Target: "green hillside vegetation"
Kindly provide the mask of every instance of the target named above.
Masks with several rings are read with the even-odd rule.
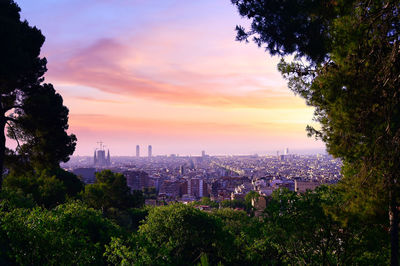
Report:
[[[269,201],[262,217],[251,217],[244,211],[240,211],[229,208],[215,209],[209,212],[202,211],[190,206],[179,204],[141,209],[127,209],[126,213],[116,212],[111,216],[104,214],[101,207],[89,207],[90,203],[76,198],[50,209],[39,206],[31,195],[16,191],[3,190],[0,212],[1,259],[2,264],[43,265],[55,264],[68,265],[72,264],[159,265],[184,265],[200,263],[201,256],[206,256],[210,265],[222,264],[227,265],[288,265],[294,262],[301,264],[316,265],[340,264],[383,265],[388,263],[390,246],[384,216],[380,221],[363,219],[359,216],[349,217],[346,224],[336,220],[337,208],[343,203],[343,199],[336,190],[328,187],[323,187],[300,195],[286,190],[275,191]]]

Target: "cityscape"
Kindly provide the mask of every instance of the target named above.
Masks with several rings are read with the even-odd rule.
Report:
[[[248,265],[260,266],[283,265],[400,265],[400,1],[215,0],[190,1],[182,0],[85,0],[0,0],[0,193],[0,265],[169,265],[173,266]]]
[[[156,194],[155,198],[147,200],[148,204],[173,201],[188,203],[207,197],[214,201],[219,202],[226,200],[243,200],[250,191],[254,191],[263,196],[271,196],[274,190],[283,188],[300,193],[314,189],[323,184],[327,185],[337,183],[340,179],[341,161],[325,154],[307,155],[291,154],[286,147],[281,155],[278,151],[276,156],[264,155],[210,156],[204,150],[197,156],[180,156],[175,154],[152,156],[152,145],[148,145],[146,154],[141,153],[141,147],[136,144],[136,156],[110,156],[110,150],[105,150],[103,143],[98,141],[99,147],[95,149],[94,156],[74,156],[69,162],[61,165],[67,170],[72,172],[78,176],[87,184],[96,183],[95,173],[107,169],[124,174],[127,180],[127,185],[132,190],[144,191],[152,188]]]

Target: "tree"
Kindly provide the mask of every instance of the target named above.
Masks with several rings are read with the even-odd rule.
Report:
[[[36,204],[47,208],[51,208],[65,202],[66,198],[66,189],[62,181],[58,180],[55,176],[47,175],[49,174],[45,171],[38,173],[34,173],[28,172],[24,175],[9,175],[5,178],[4,183],[4,190],[20,191],[27,197],[32,197]]]
[[[376,221],[366,221],[353,217],[348,217],[348,224],[346,225],[335,219],[333,210],[343,204],[343,200],[334,188],[320,187],[315,190],[300,194],[286,190],[278,190],[274,192],[265,211],[263,232],[266,243],[275,248],[275,254],[271,248],[271,254],[275,256],[275,260],[284,264],[296,263],[310,265],[362,265],[366,264],[381,265],[387,264],[388,260],[387,251],[387,239],[379,224],[373,223]],[[333,211],[327,212],[327,208]]]
[[[204,205],[208,206],[212,208],[218,208],[219,206],[219,204],[217,202],[213,201],[208,197],[203,197],[199,200],[201,201],[195,201],[190,204],[191,206],[195,206]]]
[[[137,191],[132,194],[129,187],[127,185],[125,175],[118,173],[114,173],[109,170],[103,170],[102,172],[96,173],[96,182],[85,186],[85,190],[82,195],[84,201],[91,207],[102,210],[104,214],[111,208],[115,208],[121,210],[137,207],[141,207],[144,203],[144,199],[141,191]]]
[[[224,208],[233,208],[246,209],[246,204],[244,200],[239,199],[236,199],[232,200],[224,200],[220,202],[220,206]]]
[[[315,107],[315,120],[321,123],[321,129],[308,128],[309,134],[321,139],[327,144],[328,151],[335,156],[342,158],[347,168],[354,168],[359,171],[344,171],[345,175],[343,185],[350,194],[362,196],[361,202],[375,202],[367,200],[371,195],[367,190],[371,188],[387,200],[389,211],[391,242],[391,265],[399,265],[398,253],[399,249],[398,228],[399,185],[400,135],[400,96],[398,92],[400,85],[399,75],[400,71],[399,35],[400,25],[399,17],[400,5],[397,1],[298,1],[273,1],[231,0],[239,9],[240,14],[252,20],[251,29],[247,31],[242,27],[238,27],[238,40],[244,40],[255,34],[255,41],[260,46],[266,44],[266,50],[279,55],[295,54],[294,61],[290,63],[280,62],[279,69],[289,82],[289,87],[296,93],[305,98],[308,104]],[[352,197],[352,202],[358,201],[360,197]]]
[[[66,131],[68,128],[68,108],[63,105],[63,100],[60,94],[57,93],[51,84],[44,84],[34,88],[31,92],[27,93],[25,98],[21,102],[22,108],[15,110],[15,117],[8,131],[8,137],[24,142],[17,150],[20,156],[26,159],[30,166],[37,169],[49,169],[54,170],[59,168],[59,163],[68,161],[70,155],[74,152],[76,144],[76,137],[73,135],[68,135]]]
[[[237,7],[240,15],[252,20],[250,29],[246,29],[241,26],[236,26],[237,34],[236,40],[248,42],[248,38],[253,36],[253,41],[260,47],[265,46],[265,49],[273,55],[281,55],[296,54],[301,57],[305,57],[314,62],[319,63],[326,60],[332,46],[332,39],[330,29],[336,17],[340,14],[349,13],[355,0],[341,1],[334,1],[326,0],[322,1],[304,0],[291,0],[287,1],[271,0],[230,0]]]
[[[64,170],[60,168],[58,168],[52,171],[48,171],[50,175],[54,175],[58,180],[62,181],[64,186],[66,189],[66,193],[68,197],[73,198],[77,196],[84,188],[84,183],[74,174],[70,172]]]
[[[120,265],[124,266],[133,265],[143,265],[150,264],[151,258],[143,257],[139,254],[138,249],[143,246],[138,244],[138,239],[133,234],[128,240],[124,240],[120,238],[112,238],[112,239],[109,245],[106,245],[106,251],[104,255],[107,259],[108,263],[112,265]]]
[[[262,228],[263,223],[258,218],[250,217],[246,212],[235,210],[228,208],[213,210],[212,214],[222,220],[223,224],[223,229],[232,236],[233,240],[226,249],[224,258],[228,265],[274,265],[274,249],[264,241],[265,239]],[[260,250],[260,244],[262,244],[262,248]]]
[[[29,158],[21,159],[23,161],[45,164],[52,167],[58,162],[68,160],[68,156],[74,151],[76,139],[74,135],[68,135],[64,132],[68,127],[68,110],[62,104],[62,98],[54,90],[50,84],[40,85],[44,80],[43,76],[46,71],[46,58],[40,58],[40,51],[45,39],[38,28],[29,26],[28,21],[20,21],[20,9],[13,0],[0,0],[0,35],[3,40],[0,45],[0,51],[2,51],[2,61],[0,65],[0,189],[2,184],[2,178],[6,152],[6,139],[5,128],[9,128],[9,137],[24,142],[22,146],[18,145],[16,152],[10,154],[15,156],[29,155]]]
[[[250,191],[250,192],[246,194],[245,199],[246,211],[251,214],[254,215],[254,212],[253,201],[258,201],[259,197],[260,199],[260,194],[258,192],[254,191]]]
[[[142,189],[143,193],[143,194],[145,198],[146,199],[156,199],[157,197],[157,192],[155,187],[146,187]]]
[[[207,254],[210,260],[214,263],[218,263],[223,255],[221,250],[227,243],[228,237],[222,228],[222,223],[219,219],[192,207],[181,204],[175,204],[151,209],[144,223],[140,227],[138,232],[144,238],[147,243],[147,247],[144,251],[147,256],[153,259],[152,264],[163,265],[184,265],[197,263],[202,254]]]
[[[118,227],[109,220],[104,218],[100,212],[86,207],[78,202],[74,202],[61,205],[52,210],[48,210],[40,208],[28,209],[21,209],[17,208],[9,211],[0,208],[0,256],[7,264],[30,265],[101,265],[106,264],[103,257],[105,250],[105,245],[111,241],[111,237],[121,237],[121,233]]]
[[[57,171],[44,170],[40,171],[27,171],[21,174],[19,173],[9,173],[4,180],[3,190],[7,193],[11,193],[11,191],[20,193],[28,198],[31,197],[37,205],[48,208],[52,208],[65,202],[69,198],[75,198],[83,188],[83,183],[73,174],[58,168]]]

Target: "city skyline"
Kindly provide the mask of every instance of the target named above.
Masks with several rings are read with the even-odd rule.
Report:
[[[181,154],[176,152],[168,153],[153,152],[153,146],[146,144],[135,144],[131,154],[117,154],[113,153],[112,157],[119,157],[121,156],[126,157],[147,158],[155,156],[184,156],[199,156],[203,157],[208,156],[249,156],[255,155],[264,156],[274,156],[294,154],[295,155],[308,155],[327,154],[326,150],[322,149],[315,149],[293,150],[291,148],[289,153],[289,147],[286,147],[279,150],[261,150],[253,152],[247,153],[249,152],[234,153],[209,153],[204,150],[196,151],[189,153],[185,153]],[[103,142],[96,142],[97,144],[101,143],[100,146],[104,148],[93,148],[95,153],[99,150],[103,149],[104,151],[106,146],[102,146]],[[140,151],[143,146],[143,148],[147,147],[147,154],[141,154]],[[92,155],[72,155],[75,156],[88,157],[92,157]],[[109,146],[106,150],[110,151]]]
[[[63,96],[65,105],[70,109],[69,131],[79,137],[75,155],[92,155],[93,143],[98,139],[104,140],[116,155],[134,155],[137,142],[144,147],[150,143],[155,147],[154,155],[175,153],[186,155],[205,150],[210,154],[249,154],[281,150],[288,146],[291,150],[324,150],[323,143],[306,137],[305,126],[312,123],[313,108],[307,107],[302,99],[291,92],[277,70],[278,57],[271,57],[262,49],[235,41],[234,25],[246,23],[228,1],[203,1],[199,2],[177,1],[118,1],[109,2],[90,0],[86,1],[34,1],[20,0],[16,2],[22,7],[22,17],[41,30],[47,38],[41,54],[48,59],[48,71],[45,81],[53,83],[58,92]]]

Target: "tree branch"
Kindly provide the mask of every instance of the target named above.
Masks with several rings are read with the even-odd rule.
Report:
[[[13,135],[15,140],[16,140],[17,144],[17,146],[20,150],[21,148],[21,147],[15,132],[11,124],[7,121],[6,123],[10,129]]]
[[[6,117],[5,119],[7,122],[6,121],[7,125],[9,120],[10,121],[17,124],[19,122],[17,120],[11,117]]]

